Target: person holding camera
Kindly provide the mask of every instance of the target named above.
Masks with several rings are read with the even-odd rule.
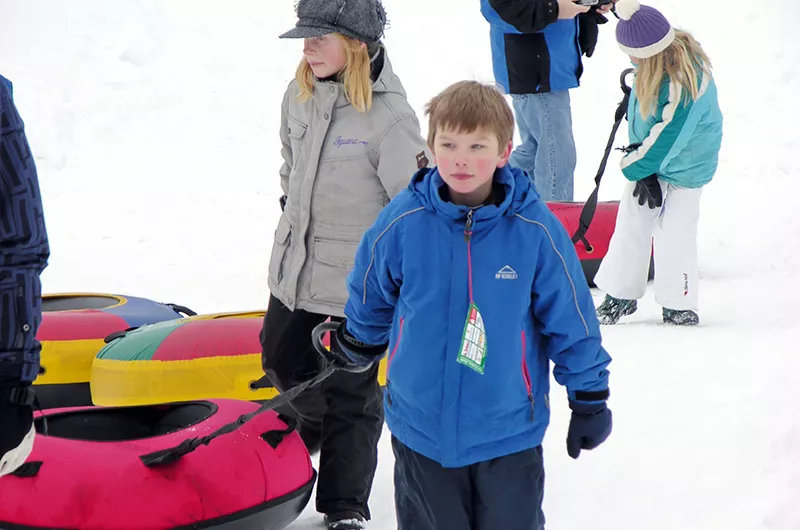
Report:
[[[14,104],[11,82],[0,75],[0,477],[13,473],[21,466],[32,451],[35,435],[33,420],[34,394],[30,386],[38,375],[41,345],[35,338],[41,319],[41,294],[40,275],[46,266],[49,256],[49,248],[35,163],[24,132],[24,124]]]
[[[578,87],[583,68],[581,60],[582,55],[592,57],[598,37],[598,25],[608,22],[604,16],[617,0],[481,0],[481,12],[491,26],[490,35],[495,79],[512,98],[521,142],[513,152],[509,163],[528,172],[544,201],[572,201],[574,191],[574,173],[577,157],[573,135],[569,89]]]

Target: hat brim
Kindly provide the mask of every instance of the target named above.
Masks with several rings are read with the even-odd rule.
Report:
[[[278,37],[282,39],[290,39],[309,38],[323,36],[336,32],[335,28],[320,26],[299,25]]]
[[[647,46],[638,48],[629,47],[618,42],[620,49],[627,54],[638,59],[648,59],[664,51],[672,44],[675,39],[675,35],[674,28],[670,27],[669,32],[659,41]]]

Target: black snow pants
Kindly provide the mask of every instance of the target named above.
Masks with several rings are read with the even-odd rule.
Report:
[[[395,458],[394,488],[398,530],[544,530],[544,516],[542,508],[544,488],[544,472],[542,446],[517,453],[459,468],[444,468],[439,463],[412,450],[393,437],[392,444]]]
[[[320,451],[316,506],[318,512],[326,514],[358,514],[370,519],[368,501],[377,464],[377,446],[383,426],[383,407],[382,392],[377,379],[378,365],[359,374],[340,371],[335,372],[317,387],[307,390],[290,403],[299,422],[298,430],[310,452]],[[284,391],[314,376],[322,369],[321,358],[311,345],[311,332],[316,325],[327,320],[328,316],[299,310],[291,311],[275,297],[271,295],[261,334],[262,361],[265,374],[279,390]]]

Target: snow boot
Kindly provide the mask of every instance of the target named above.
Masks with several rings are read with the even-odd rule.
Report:
[[[693,326],[699,324],[699,316],[695,311],[689,310],[676,310],[665,308],[663,308],[662,313],[664,323],[682,326]]]
[[[633,314],[637,309],[637,300],[617,299],[607,294],[604,300],[596,311],[600,324],[608,325],[612,325],[617,323],[621,317]]]
[[[358,513],[348,513],[325,515],[325,523],[328,530],[362,530],[367,528],[366,520]]]

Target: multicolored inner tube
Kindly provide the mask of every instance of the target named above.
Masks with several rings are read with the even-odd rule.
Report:
[[[220,398],[259,401],[270,399],[278,393],[275,388],[253,388],[263,376],[259,338],[265,311],[202,315],[144,326],[110,342],[95,358],[91,373],[91,393],[94,404],[104,406],[124,406],[166,403],[203,399]],[[381,367],[379,379],[385,385],[385,360]]]
[[[97,293],[69,293],[43,295],[43,317],[37,336],[42,345],[40,374],[34,383],[37,396],[44,408],[90,405],[89,380],[93,359],[105,345],[104,338],[110,334],[130,328],[182,317],[179,306],[173,306],[138,297]]]
[[[308,503],[316,476],[310,457],[299,435],[290,428],[290,423],[273,411],[261,413],[235,431],[215,439],[171,464],[154,467],[146,467],[140,457],[148,453],[176,446],[187,439],[204,436],[258,408],[258,404],[231,400],[210,400],[157,406],[116,408],[86,407],[46,411],[36,418],[37,436],[33,452],[21,470],[0,480],[0,528],[18,530],[64,528],[79,530],[119,530],[206,529],[239,530],[249,528],[276,530],[284,528],[293,521]],[[47,435],[43,435],[46,417]]]

